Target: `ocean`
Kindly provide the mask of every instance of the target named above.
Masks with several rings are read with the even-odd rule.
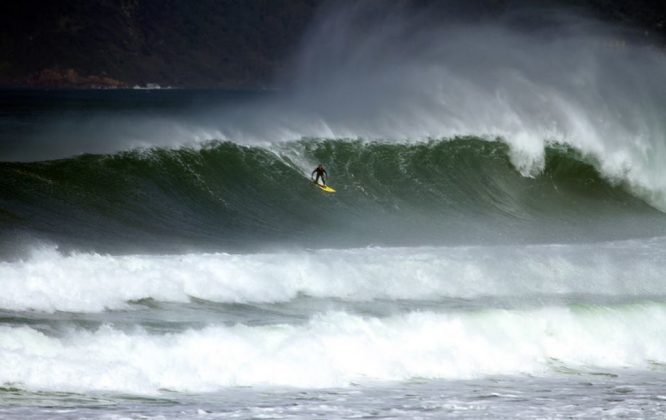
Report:
[[[383,23],[384,32],[340,26],[334,38],[314,31],[290,76],[293,83],[283,90],[249,91],[179,90],[3,90],[0,94],[0,415],[6,419],[341,418],[662,418],[666,412],[666,124],[666,59],[660,50],[640,43],[620,48],[607,37],[620,35],[604,26],[568,26],[542,34],[516,32],[513,26],[431,27],[418,20]],[[325,194],[309,182],[310,172],[322,162],[337,193]]]

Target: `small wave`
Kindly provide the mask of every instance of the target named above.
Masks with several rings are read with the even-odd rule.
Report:
[[[493,375],[550,375],[562,370],[562,366],[580,371],[590,368],[616,369],[621,368],[646,369],[654,362],[666,363],[666,310],[663,305],[646,304],[613,307],[571,308],[545,308],[529,311],[489,310],[467,313],[440,314],[421,312],[385,318],[364,317],[338,312],[316,315],[307,324],[293,325],[209,327],[164,335],[152,335],[139,330],[129,333],[105,326],[95,331],[71,330],[62,336],[50,336],[29,327],[0,327],[0,383],[40,390],[77,391],[99,390],[149,394],[165,389],[186,392],[214,391],[229,386],[283,385],[301,387],[333,387],[365,382],[406,380],[414,377],[427,378],[464,379]]]
[[[0,276],[3,280],[3,293],[0,297],[0,308],[16,310],[91,312],[129,308],[128,302],[149,298],[157,301],[186,302],[193,298],[225,303],[271,303],[288,302],[302,295],[318,298],[337,298],[355,301],[369,301],[379,299],[430,299],[496,297],[514,297],[518,299],[532,299],[537,296],[601,295],[610,296],[666,296],[666,285],[663,281],[666,271],[661,262],[666,258],[666,248],[662,241],[630,241],[608,244],[475,247],[413,248],[380,248],[286,252],[237,255],[217,253],[162,256],[117,256],[90,254],[63,255],[52,249],[35,250],[31,259],[19,262],[0,263]]]

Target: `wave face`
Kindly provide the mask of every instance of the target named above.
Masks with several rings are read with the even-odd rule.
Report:
[[[513,165],[504,142],[467,138],[412,144],[387,144],[348,140],[310,140],[267,148],[242,146],[231,143],[212,143],[197,149],[154,149],[105,155],[89,155],[54,161],[0,164],[2,189],[0,220],[5,232],[28,232],[62,244],[106,250],[124,247],[161,247],[160,243],[228,249],[276,244],[346,246],[503,242],[509,239],[524,241],[559,241],[594,237],[602,239],[655,235],[666,229],[663,216],[634,195],[630,187],[601,176],[594,160],[566,147],[548,147],[544,170],[535,177],[523,177]],[[339,190],[335,195],[324,195],[308,183],[309,171],[319,162],[326,162],[332,184]],[[630,229],[621,221],[632,219]]]

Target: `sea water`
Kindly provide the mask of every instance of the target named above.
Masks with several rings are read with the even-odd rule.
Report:
[[[0,413],[3,418],[584,418],[662,418],[666,409],[666,238],[663,108],[666,62],[657,49],[641,44],[618,50],[606,41],[617,30],[576,19],[553,23],[546,32],[523,32],[502,21],[465,26],[432,26],[420,19],[391,17],[381,28],[357,31],[365,16],[358,11],[332,15],[313,31],[295,65],[291,88],[279,92],[151,91],[2,91],[0,122]],[[322,162],[337,193],[325,194],[309,185],[309,174]],[[340,24],[334,38],[324,30],[331,22]]]

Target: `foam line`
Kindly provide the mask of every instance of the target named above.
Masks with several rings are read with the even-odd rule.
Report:
[[[129,333],[107,326],[93,332],[72,329],[62,337],[48,336],[29,327],[0,327],[0,381],[33,389],[84,391],[100,390],[150,394],[162,389],[196,392],[211,391],[230,386],[280,385],[302,387],[329,387],[376,381],[399,381],[417,377],[458,379],[497,375],[550,375],[561,369],[649,369],[653,363],[666,363],[666,308],[661,304],[610,307],[545,308],[529,311],[487,310],[476,312],[441,314],[421,312],[386,318],[367,318],[340,312],[322,314],[301,325],[211,327],[164,335],[151,335],[139,330]]]
[[[0,296],[0,307],[13,310],[100,312],[109,309],[126,308],[128,301],[150,298],[160,301],[185,302],[192,297],[225,303],[287,302],[301,295],[352,300],[403,299],[473,298],[482,296],[521,297],[552,295],[588,294],[617,296],[664,295],[666,291],[665,274],[666,247],[662,239],[597,244],[420,248],[365,248],[361,249],[304,251],[234,255],[221,253],[160,256],[137,255],[117,256],[90,254],[63,255],[53,248],[35,250],[31,258],[23,261],[0,263],[3,292]]]

